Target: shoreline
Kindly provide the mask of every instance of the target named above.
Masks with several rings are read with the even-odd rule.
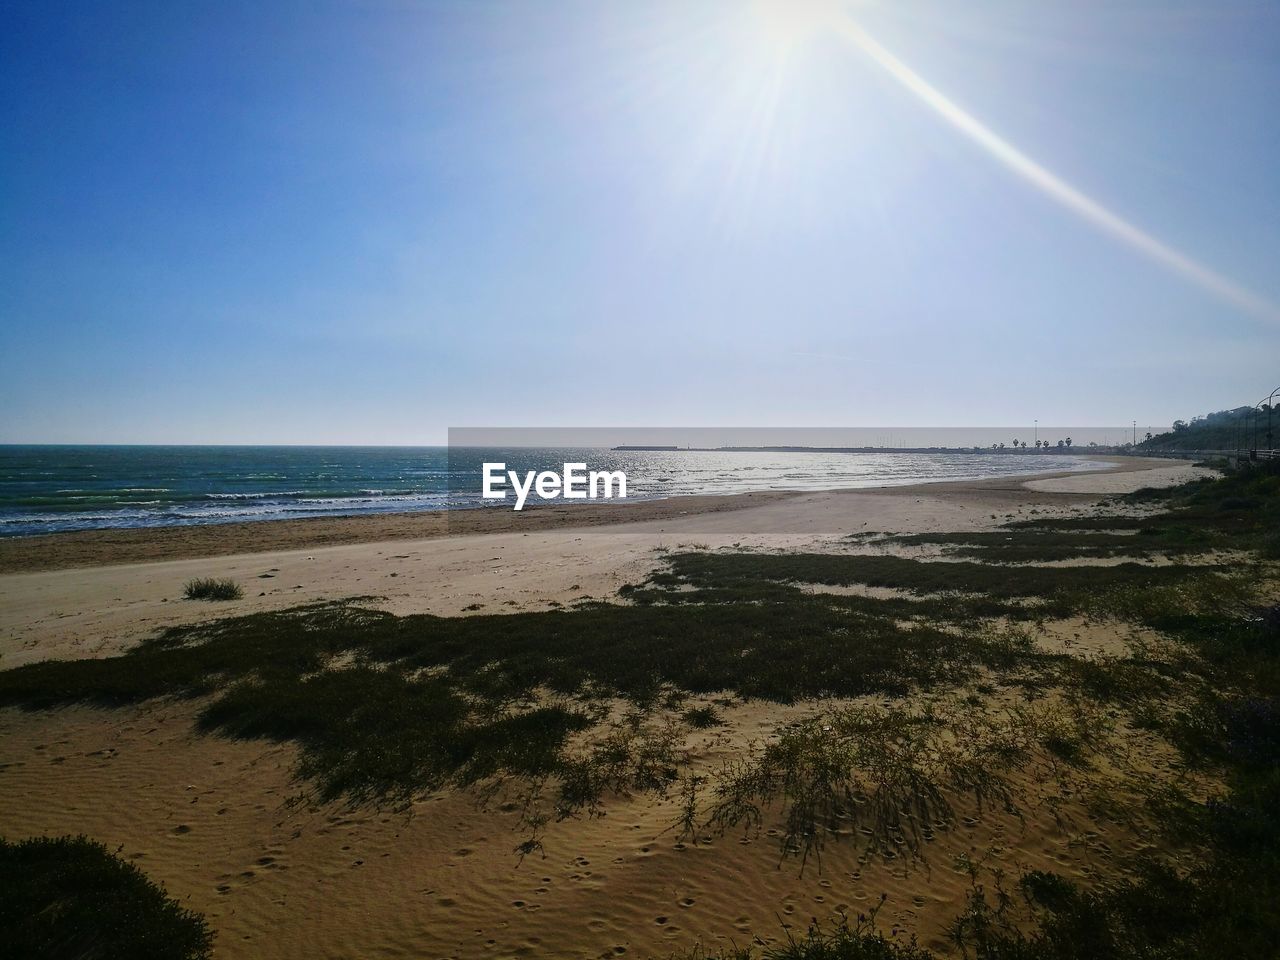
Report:
[[[270,552],[501,533],[529,533],[560,529],[610,527],[735,512],[800,499],[878,494],[907,496],[924,491],[930,495],[956,490],[997,493],[1018,490],[1021,496],[1030,495],[1026,483],[1078,477],[1093,477],[1169,467],[1168,459],[1079,455],[1108,465],[1096,470],[1055,471],[976,479],[940,480],[861,487],[672,496],[660,499],[594,504],[539,505],[518,513],[500,507],[458,511],[432,510],[268,520],[238,521],[214,524],[136,527],[61,532],[0,538],[0,575],[115,565],[245,555]]]
[[[36,659],[111,656],[171,626],[352,598],[392,614],[424,613],[444,617],[551,610],[614,597],[624,585],[645,582],[669,551],[727,548],[775,550],[827,549],[853,533],[879,531],[919,533],[994,529],[1009,519],[1066,513],[1139,487],[1174,484],[1206,473],[1198,467],[1132,460],[1108,470],[794,494],[745,495],[700,505],[693,497],[622,505],[599,512],[594,525],[585,524],[582,508],[549,508],[539,517],[492,510],[492,527],[461,535],[436,518],[434,530],[413,514],[391,528],[359,517],[341,524],[321,520],[299,534],[297,524],[260,522],[203,530],[235,535],[205,542],[180,534],[157,538],[152,529],[126,543],[68,535],[51,543],[8,543],[0,580],[0,667],[16,666]],[[243,586],[244,597],[230,604],[184,600],[184,584],[197,577],[228,578]]]

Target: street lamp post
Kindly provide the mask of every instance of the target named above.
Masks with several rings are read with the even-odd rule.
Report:
[[[1275,398],[1280,392],[1280,386],[1271,392],[1267,399],[1267,431],[1266,435],[1268,448],[1269,451],[1273,450],[1272,419]]]
[[[1263,406],[1267,406],[1267,416],[1266,439],[1268,452],[1273,450],[1272,415],[1275,398],[1280,392],[1280,386],[1269,394],[1269,396],[1254,406],[1252,413],[1252,439],[1250,453],[1250,460],[1256,460],[1258,445],[1257,439],[1259,415]]]

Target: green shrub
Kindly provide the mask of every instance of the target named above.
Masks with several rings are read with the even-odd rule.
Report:
[[[213,937],[202,915],[182,907],[137,867],[111,854],[104,845],[86,838],[65,836],[60,838],[37,837],[14,843],[0,838],[0,954],[17,958],[83,958],[87,960],[200,960],[209,956]]]

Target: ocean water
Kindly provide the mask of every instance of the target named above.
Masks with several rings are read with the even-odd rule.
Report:
[[[718,451],[618,451],[596,448],[322,447],[199,446],[0,446],[0,537],[74,530],[178,525],[491,506],[480,498],[481,463],[504,462],[513,470],[561,469],[564,462],[586,462],[590,470],[625,470],[630,499],[772,490],[816,490],[1018,475],[1049,471],[1098,469],[1102,464],[1071,455],[956,453],[861,453]]]

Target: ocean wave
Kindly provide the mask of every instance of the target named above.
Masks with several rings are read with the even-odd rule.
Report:
[[[239,454],[230,459],[224,449],[184,453],[181,460],[142,451],[104,466],[97,452],[91,477],[84,463],[60,463],[54,472],[22,468],[0,474],[0,536],[82,529],[167,526],[488,506],[479,496],[478,467],[484,457],[509,460],[515,469],[544,468],[569,456],[563,451],[477,451],[474,460],[446,462],[446,450],[416,457],[399,452],[381,459],[367,449],[340,464],[332,451],[313,459],[293,451]],[[884,453],[855,456],[789,453],[746,459],[742,453],[664,452],[618,456],[600,450],[589,456],[574,454],[604,469],[626,469],[632,499],[701,494],[727,494],[765,490],[853,488],[937,480],[1019,475],[1041,471],[1090,469],[1089,462],[1062,456],[1021,457],[941,454],[923,455]]]
[[[272,491],[229,493],[207,493],[202,495],[203,498],[213,500],[256,500],[306,495],[308,491],[298,490],[292,491]]]

